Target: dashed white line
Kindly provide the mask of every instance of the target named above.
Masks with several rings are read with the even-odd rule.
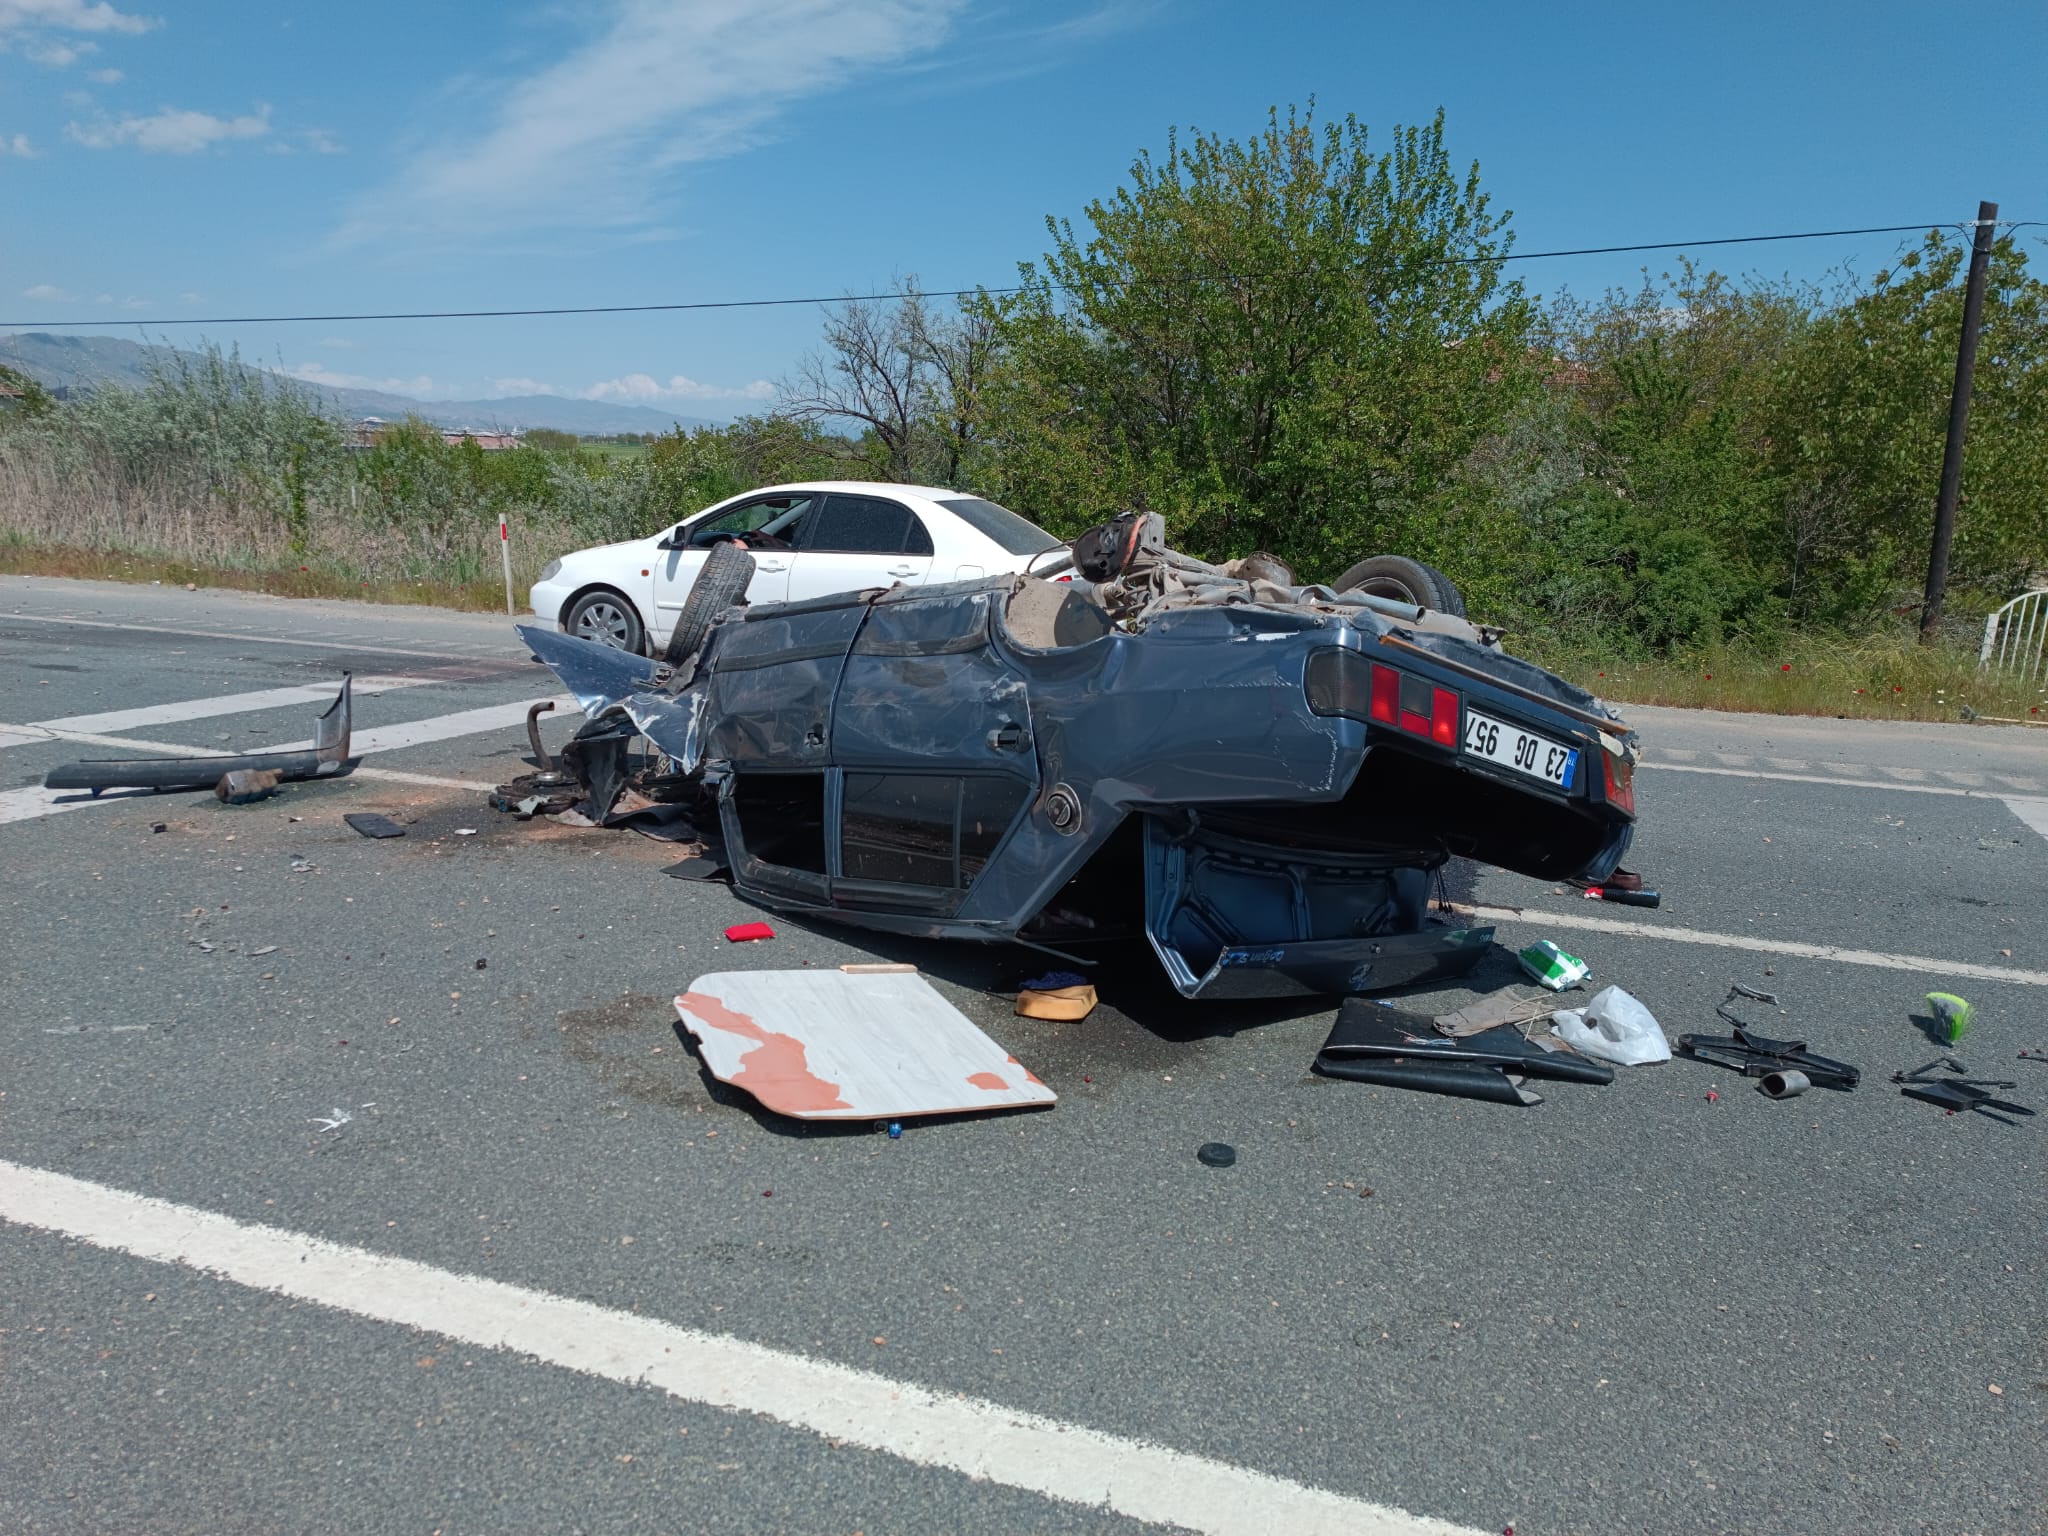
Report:
[[[1585,913],[1539,908],[1522,908],[1473,905],[1456,909],[1486,921],[1585,930],[1626,936],[1632,939],[1719,947],[1947,977],[2048,987],[2048,972],[1769,938],[1607,918]]]
[[[47,729],[106,733],[311,703],[331,703],[339,689],[337,684],[325,683],[297,685],[31,722],[31,726]],[[437,679],[407,676],[370,676],[353,679],[352,690],[356,695],[367,696],[433,683]]]
[[[2015,798],[2009,792],[1952,785],[1890,782],[1871,779],[1826,778],[1814,775],[1646,760],[1640,767],[1661,772],[1693,774],[1784,782],[1818,784],[1838,788],[1862,788],[1963,798],[2009,800]]]
[[[171,1203],[0,1160],[0,1217],[118,1252],[215,1275],[243,1286],[625,1384],[651,1386],[681,1400],[754,1414],[831,1439],[1073,1504],[1217,1536],[1475,1536],[1471,1529],[1264,1474],[1238,1465],[763,1346]]]

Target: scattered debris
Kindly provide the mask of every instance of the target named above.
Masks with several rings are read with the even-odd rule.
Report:
[[[249,951],[247,958],[258,958],[276,952],[279,946],[271,944]]]
[[[726,927],[724,937],[731,942],[746,942],[767,940],[775,937],[774,931],[766,922],[755,921]]]
[[[549,819],[557,824],[575,828],[594,828],[599,824],[573,807],[551,815]]]
[[[841,964],[838,968],[841,972],[852,975],[908,974],[916,974],[917,966],[906,962],[855,962]]]
[[[1086,1017],[1097,1004],[1096,989],[1077,973],[1058,971],[1025,982],[1016,999],[1015,1013],[1022,1016],[1051,1021],[1077,1021]]]
[[[1810,1052],[1805,1041],[1776,1040],[1756,1033],[1730,1011],[1727,1005],[1740,997],[1779,1007],[1778,997],[1734,982],[1722,1003],[1716,1006],[1716,1012],[1734,1028],[1731,1036],[1682,1034],[1676,1042],[1678,1050],[1699,1060],[1732,1068],[1747,1077],[1762,1078],[1773,1073],[1792,1072],[1803,1074],[1811,1085],[1846,1090],[1853,1089],[1860,1080],[1860,1071],[1852,1065]]]
[[[230,771],[221,776],[213,788],[217,798],[228,805],[243,805],[266,799],[275,793],[280,782],[280,774],[275,770],[243,768]]]
[[[1893,1072],[1892,1081],[1901,1084],[1903,1096],[1935,1104],[1952,1113],[1973,1111],[2008,1124],[2014,1123],[2012,1116],[2031,1118],[2036,1114],[2031,1108],[1992,1096],[1994,1090],[2010,1090],[2018,1086],[2016,1081],[1967,1078],[1965,1065],[1955,1056],[1943,1056],[1909,1072]],[[1928,1078],[1938,1068],[1957,1075],[1941,1078]]]
[[[452,830],[455,836],[462,837],[470,837],[478,835],[478,829],[473,827],[459,827]]]
[[[1560,1040],[1579,1053],[1622,1065],[1653,1064],[1671,1060],[1671,1049],[1656,1019],[1640,1001],[1619,986],[1608,986],[1597,993],[1583,1010],[1559,1010],[1553,1015],[1552,1028]]]
[[[1935,1021],[1949,1044],[1958,1044],[1974,1020],[1974,1004],[1954,994],[1936,992],[1926,994],[1925,1000],[1931,1010]]]
[[[1590,976],[1590,966],[1584,961],[1567,953],[1550,940],[1539,940],[1519,951],[1516,958],[1525,972],[1541,985],[1552,991],[1562,991],[1577,986]]]
[[[1334,1077],[1507,1104],[1534,1105],[1542,1097],[1522,1085],[1530,1077],[1604,1085],[1614,1081],[1612,1067],[1528,1039],[1511,1026],[1498,1026],[1460,1040],[1445,1039],[1427,1017],[1351,997],[1340,1006],[1334,1028],[1314,1063],[1315,1072]]]
[[[670,877],[684,880],[701,881],[710,880],[727,873],[727,867],[722,859],[704,854],[697,854],[686,858],[675,864],[665,867],[662,873]]]
[[[1050,1105],[1057,1096],[918,975],[900,973],[857,975],[828,970],[731,972],[701,976],[675,1002],[681,1021],[696,1039],[706,1067],[720,1080],[749,1092],[768,1109],[794,1118],[876,1119]]]
[[[310,858],[301,854],[292,854],[290,858],[290,869],[292,873],[304,873],[316,871],[317,866]]]
[[[1233,1166],[1236,1160],[1235,1148],[1226,1143],[1212,1142],[1200,1145],[1196,1153],[1197,1159],[1206,1166],[1214,1168],[1224,1168]]]
[[[1610,903],[1655,909],[1661,906],[1661,896],[1656,890],[1628,889],[1610,884],[1606,885],[1590,885],[1583,888],[1584,899],[1600,900]]]
[[[389,817],[376,813],[348,813],[343,816],[344,823],[363,837],[377,839],[400,838],[406,836],[406,829]]]
[[[336,701],[316,720],[312,747],[306,750],[240,755],[85,761],[60,766],[48,773],[43,784],[50,789],[86,790],[95,796],[113,788],[139,788],[163,791],[217,789],[233,774],[243,772],[274,774],[273,780],[297,781],[345,775],[356,762],[350,755],[351,685],[345,673]]]
[[[161,822],[152,823],[150,831],[154,834],[159,834],[164,833],[167,829],[167,823]]]
[[[1437,1016],[1435,1026],[1440,1033],[1455,1038],[1465,1037],[1502,1025],[1534,1023],[1548,1017],[1555,1010],[1552,1002],[1539,998],[1525,998],[1509,989],[1488,995],[1451,1013]]]
[[[338,1107],[332,1110],[328,1118],[315,1117],[311,1123],[317,1124],[322,1131],[334,1131],[352,1122],[354,1116],[346,1110]]]

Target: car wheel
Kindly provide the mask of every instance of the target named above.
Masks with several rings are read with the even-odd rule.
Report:
[[[1460,591],[1450,578],[1437,568],[1425,565],[1423,569],[1427,571],[1435,581],[1438,591],[1437,609],[1458,618],[1467,618],[1466,606]]]
[[[1383,555],[1360,561],[1344,573],[1333,586],[1338,592],[1357,591],[1403,603],[1463,616],[1462,598],[1453,584],[1433,568],[1407,557]]]
[[[643,652],[644,628],[634,605],[620,593],[607,589],[598,589],[584,594],[572,605],[564,620],[564,630],[573,636],[634,653]]]
[[[720,542],[710,547],[704,563],[690,589],[664,651],[664,660],[671,665],[679,665],[700,647],[713,624],[727,609],[742,601],[755,570],[754,556],[738,542]]]

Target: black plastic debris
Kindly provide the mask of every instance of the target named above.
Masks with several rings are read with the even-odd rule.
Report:
[[[364,837],[378,839],[405,837],[406,829],[388,817],[374,813],[348,813],[343,816],[344,823]]]
[[[1530,1078],[1604,1085],[1613,1082],[1613,1068],[1568,1051],[1546,1049],[1505,1024],[1454,1040],[1438,1033],[1434,1019],[1350,997],[1340,1006],[1334,1028],[1316,1059],[1313,1069],[1324,1075],[1420,1091],[1525,1106],[1541,1102],[1541,1096],[1523,1085]]]
[[[713,880],[727,873],[727,866],[722,859],[707,855],[688,857],[675,864],[665,867],[662,872],[670,877],[683,880],[700,881]]]
[[[47,789],[86,790],[96,796],[107,789],[138,788],[160,791],[217,789],[224,780],[239,773],[271,774],[273,787],[278,780],[295,781],[346,775],[356,764],[350,753],[351,721],[351,682],[345,673],[335,701],[316,719],[311,749],[252,754],[146,759],[92,760],[62,765],[50,771],[44,782]]]
[[[1735,982],[1715,1012],[1732,1026],[1732,1035],[1682,1034],[1676,1039],[1677,1050],[1698,1060],[1728,1067],[1749,1078],[1768,1078],[1776,1074],[1802,1074],[1810,1086],[1852,1090],[1861,1079],[1856,1066],[1811,1052],[1804,1040],[1778,1040],[1756,1032],[1730,1011],[1729,1005],[1739,997],[1779,1007],[1779,997]]]
[[[1236,1153],[1234,1148],[1228,1144],[1212,1142],[1203,1144],[1197,1149],[1196,1158],[1207,1167],[1222,1168],[1233,1166],[1236,1160]]]
[[[1951,1113],[1976,1112],[2011,1125],[2013,1116],[2032,1118],[2036,1112],[2025,1106],[1993,1096],[1993,1090],[2010,1090],[2019,1086],[2015,1080],[1972,1079],[1962,1075],[1968,1070],[1962,1061],[1952,1056],[1943,1056],[1909,1072],[1894,1072],[1892,1080],[1902,1085],[1903,1096],[1938,1105]],[[1937,1069],[1951,1072],[1955,1076],[1929,1078]]]

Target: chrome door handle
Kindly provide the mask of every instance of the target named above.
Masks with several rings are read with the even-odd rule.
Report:
[[[917,568],[909,565],[900,565],[888,569],[886,573],[894,577],[903,578],[917,574]]]
[[[1017,750],[1027,745],[1027,734],[1022,726],[1014,722],[1004,722],[1001,726],[989,732],[987,740],[990,747],[997,750]]]
[[[772,573],[778,573],[786,569],[785,563],[779,559],[769,560],[756,555],[756,568],[760,571]]]

